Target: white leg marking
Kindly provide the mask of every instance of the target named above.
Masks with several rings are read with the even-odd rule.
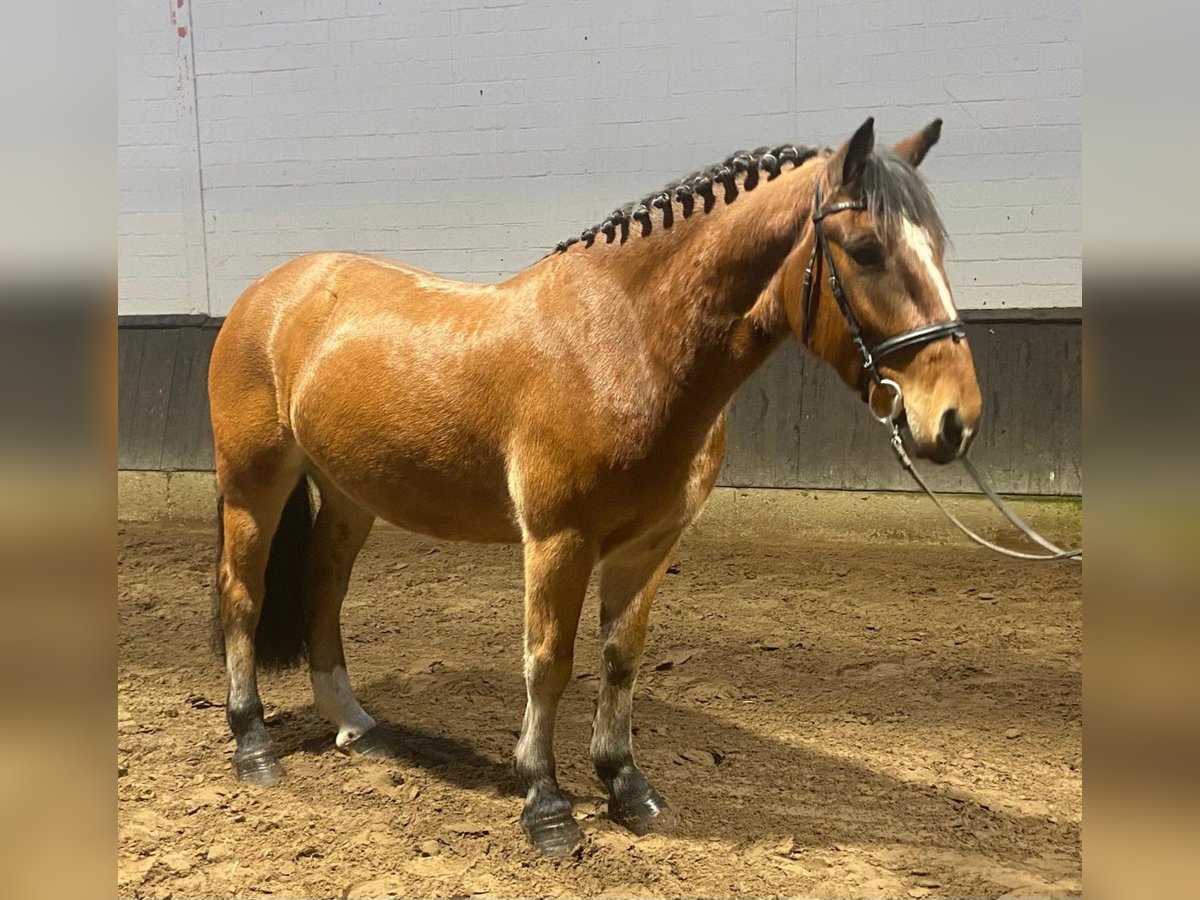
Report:
[[[941,269],[934,260],[932,244],[926,231],[909,220],[903,219],[903,237],[906,243],[926,270],[929,280],[935,287],[948,318],[956,318],[958,314],[954,304],[949,286]]]
[[[316,710],[339,729],[335,744],[340,748],[365,733],[376,725],[375,720],[362,709],[353,692],[345,668],[337,665],[332,672],[311,672]]]
[[[546,761],[547,726],[553,726],[553,717],[547,722],[546,709],[548,700],[535,691],[534,681],[536,664],[532,654],[526,649],[524,656],[524,671],[527,690],[527,702],[523,719],[522,728],[515,753],[518,763],[532,769],[543,769]]]

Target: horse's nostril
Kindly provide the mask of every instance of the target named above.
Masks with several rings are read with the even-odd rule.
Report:
[[[939,441],[945,448],[957,450],[961,446],[965,430],[965,424],[957,408],[951,408],[944,413],[940,424]]]

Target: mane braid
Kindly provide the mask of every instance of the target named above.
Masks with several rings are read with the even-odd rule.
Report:
[[[753,191],[763,176],[769,181],[780,175],[785,162],[796,168],[823,152],[823,148],[793,145],[783,145],[773,148],[765,146],[752,151],[739,150],[722,161],[666,185],[661,189],[619,207],[597,224],[583,230],[578,237],[571,237],[557,244],[552,253],[562,253],[577,242],[589,247],[600,238],[607,243],[627,241],[631,227],[639,230],[642,236],[650,235],[654,222],[652,210],[659,209],[662,217],[661,228],[672,228],[675,214],[674,204],[679,203],[679,213],[685,218],[693,214],[698,196],[702,210],[708,213],[720,198],[726,205],[736,199],[739,190]]]

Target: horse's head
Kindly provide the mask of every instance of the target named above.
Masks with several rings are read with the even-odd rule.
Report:
[[[940,119],[890,149],[875,149],[873,122],[871,118],[839,149],[829,157],[824,171],[817,174],[814,207],[793,263],[780,275],[786,310],[792,328],[809,349],[834,366],[849,385],[862,390],[877,416],[893,413],[905,423],[916,455],[946,463],[964,453],[975,431],[981,411],[981,398],[970,350],[962,331],[942,263],[946,234],[932,198],[916,168],[940,136]],[[871,354],[872,368],[862,348]]]

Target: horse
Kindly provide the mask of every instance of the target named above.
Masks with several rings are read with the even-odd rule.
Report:
[[[981,399],[970,349],[959,330],[938,327],[957,318],[943,264],[946,233],[918,166],[941,135],[940,119],[889,148],[876,145],[873,118],[837,148],[789,146],[742,151],[618,210],[497,285],[460,283],[377,256],[325,251],[290,260],[252,283],[229,312],[212,351],[209,388],[218,490],[218,567],[214,632],[228,675],[227,721],[236,742],[231,764],[239,780],[270,786],[285,774],[265,726],[255,670],[308,662],[316,711],[336,729],[336,746],[349,753],[384,754],[375,719],[358,704],[347,671],[339,620],[352,566],[376,518],[440,540],[522,543],[524,571],[524,672],[527,700],[514,766],[525,796],[520,821],[533,846],[546,855],[569,853],[584,837],[557,779],[553,746],[556,709],[570,677],[581,606],[593,571],[598,570],[602,664],[590,752],[608,796],[608,818],[638,834],[671,827],[678,818],[633,759],[632,696],[653,599],[680,537],[713,489],[724,456],[727,407],[735,390],[791,334],[829,364],[852,389],[889,383],[904,393],[905,440],[917,456],[944,463],[964,453],[980,417]],[[898,336],[900,347],[875,361],[861,354]]]

